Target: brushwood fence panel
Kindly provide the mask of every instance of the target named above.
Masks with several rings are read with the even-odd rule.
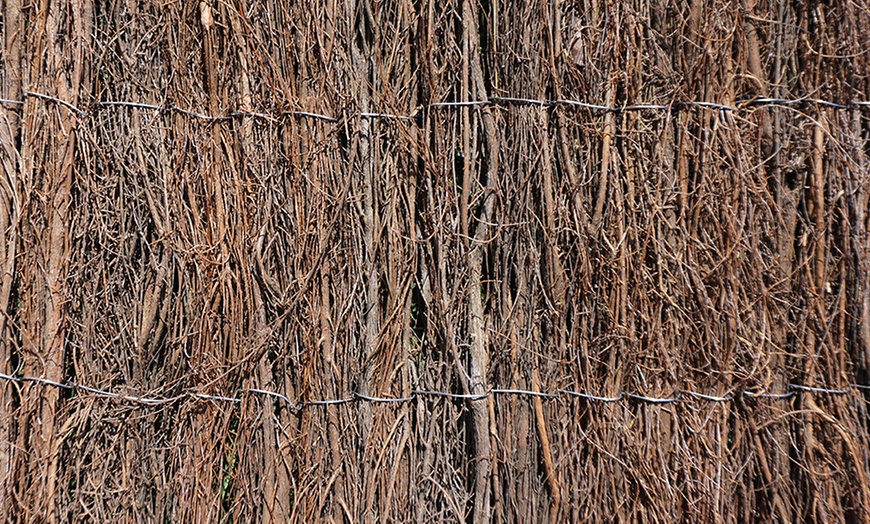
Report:
[[[870,520],[867,396],[870,389],[870,66],[870,4],[857,2],[500,2],[496,0],[299,2],[5,1],[0,80],[0,519],[6,522],[836,522]]]

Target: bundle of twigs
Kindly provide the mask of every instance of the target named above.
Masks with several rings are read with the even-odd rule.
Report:
[[[8,522],[110,521],[137,522],[535,522],[825,522],[870,520],[865,395],[870,359],[869,6],[864,2],[523,2],[474,1],[415,2],[44,2],[38,5],[9,0],[3,4],[0,127],[0,520]]]

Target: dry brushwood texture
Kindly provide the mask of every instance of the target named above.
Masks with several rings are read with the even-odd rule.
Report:
[[[169,398],[188,392],[239,398],[237,403],[182,395],[174,401],[149,405],[31,381],[0,380],[0,519],[4,522],[858,522],[870,520],[870,464],[866,392],[853,388],[845,396],[801,391],[787,398],[746,396],[745,391],[785,392],[793,384],[837,389],[870,381],[870,144],[870,93],[870,5],[865,1],[506,1],[152,1],[5,0],[1,5],[0,144],[0,374],[82,384],[121,394]],[[685,396],[673,403],[497,395],[469,398],[418,395],[397,403],[356,402],[294,409],[275,395],[239,394],[245,388],[265,389],[297,402],[354,396],[410,397],[416,389],[473,396],[495,388],[669,397],[680,390],[735,398],[725,403]],[[574,101],[616,108],[645,103],[665,108],[610,111],[570,105],[497,101],[498,97]],[[726,104],[737,111],[679,104],[690,101]],[[771,97],[799,102],[753,104]]]

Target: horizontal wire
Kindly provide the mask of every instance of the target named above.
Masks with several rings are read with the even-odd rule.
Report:
[[[744,395],[750,398],[762,398],[781,399],[785,399],[793,397],[797,393],[794,391],[783,393],[772,393],[766,392],[756,393],[748,391],[743,391]]]
[[[789,383],[789,387],[795,390],[806,391],[810,392],[819,393],[838,395],[843,395],[849,393],[850,389],[848,387],[844,389],[832,389],[800,385],[800,384]]]
[[[705,108],[710,108],[722,110],[727,111],[739,111],[738,108],[722,104],[715,103],[709,102],[699,102],[695,101],[693,102],[681,102],[677,105],[688,106],[695,106]]]
[[[414,396],[408,397],[389,398],[377,397],[370,396],[355,392],[354,396],[359,400],[377,403],[395,403],[408,402],[414,400]]]
[[[71,110],[80,116],[86,116],[86,113],[71,103],[58,98],[43,94],[35,92],[29,91],[24,91],[23,94],[25,96],[29,96],[55,102]]]
[[[227,116],[234,118],[245,117],[258,118],[266,120],[274,121],[276,119],[271,115],[266,114],[248,111],[237,111],[233,112],[229,112]]]
[[[261,389],[255,388],[242,388],[237,391],[240,392],[256,393],[274,397],[284,401],[295,411],[299,411],[301,408],[284,395],[279,393]]]
[[[76,389],[80,389],[101,396],[109,397],[114,398],[120,398],[121,396],[120,394],[112,392],[101,390],[94,388],[86,386],[77,386]]]
[[[18,378],[12,377],[5,375],[0,374],[0,378],[13,380],[21,382],[33,382],[45,384],[50,385],[61,388],[71,390],[75,387],[69,384],[61,383],[48,379],[44,378],[32,377],[24,377]]]
[[[670,106],[658,105],[630,105],[628,106],[610,109],[611,111],[618,112],[641,111],[650,110],[666,110],[670,109]],[[682,102],[678,105],[686,105],[691,104],[688,102]]]
[[[531,396],[552,399],[558,399],[564,395],[602,403],[612,403],[627,399],[652,404],[667,404],[680,401],[685,396],[716,403],[729,402],[736,399],[736,395],[715,396],[688,390],[678,390],[673,395],[665,397],[655,397],[624,391],[613,397],[596,395],[585,392],[563,389],[556,389],[554,393],[519,389],[492,388],[483,393],[468,394],[429,390],[412,390],[409,397],[379,397],[353,392],[351,396],[334,399],[301,400],[296,403],[283,394],[273,391],[256,388],[238,388],[236,397],[212,395],[191,391],[171,397],[150,397],[142,395],[130,395],[96,388],[72,382],[60,382],[41,377],[7,375],[0,373],[0,379],[18,383],[32,382],[65,389],[91,393],[99,396],[148,405],[159,405],[176,402],[186,397],[237,403],[242,401],[238,396],[244,393],[265,395],[280,399],[296,412],[307,406],[332,406],[358,402],[383,403],[408,403],[419,397],[428,396],[458,400],[479,401],[495,395]],[[788,399],[801,392],[828,395],[844,395],[856,390],[870,390],[870,385],[858,384],[850,384],[840,389],[789,383],[787,392],[764,392],[742,391],[743,396],[752,399]]]
[[[240,403],[241,399],[237,398],[221,396],[211,395],[200,393],[192,393],[187,393],[192,397],[209,400],[215,400],[236,403]]]
[[[728,402],[734,399],[734,395],[718,396],[708,395],[696,392],[685,390],[681,390],[681,393],[700,399],[715,402]]]
[[[672,403],[678,401],[681,397],[679,390],[671,397],[657,398],[659,397],[649,397],[637,394],[627,393],[626,396],[631,399],[656,404],[663,404]]]
[[[460,394],[437,391],[419,390],[415,390],[411,392],[416,396],[430,396],[443,397],[457,399],[462,399],[474,401],[479,400],[483,400],[489,396],[489,392],[480,394]]]
[[[126,395],[102,390],[78,384],[70,383],[71,386],[78,390],[81,390],[96,394],[96,395],[119,399],[148,405],[158,405],[170,403],[177,401],[187,395],[180,395],[173,397],[164,398],[160,397],[146,397],[131,395]]]
[[[359,400],[355,397],[348,397],[341,399],[315,400],[307,400],[302,403],[303,406],[325,406],[340,405],[350,403]]]
[[[608,112],[614,112],[619,110],[618,108],[600,105],[593,104],[572,100],[563,99],[559,99],[552,102],[553,105],[568,105],[582,108],[586,109],[603,111]]]
[[[608,106],[567,99],[545,100],[506,96],[504,97],[491,97],[487,100],[479,100],[452,102],[434,102],[422,107],[423,109],[452,108],[497,105],[506,106],[515,105],[539,106],[544,109],[559,106],[570,106],[588,110],[608,112],[666,111],[682,107],[696,107],[731,112],[741,112],[762,106],[789,106],[815,104],[835,109],[864,108],[870,107],[870,101],[851,101],[844,104],[821,99],[804,97],[794,99],[776,98],[756,98],[736,101],[734,106],[720,103],[704,101],[674,101],[671,105],[649,104],[641,104],[618,106]],[[316,119],[336,123],[340,121],[338,117],[307,111],[284,111],[274,115],[248,111],[233,111],[223,115],[211,115],[197,112],[172,105],[163,106],[131,101],[94,101],[87,108],[112,107],[127,107],[168,112],[173,111],[193,118],[210,122],[224,122],[239,117],[273,119],[283,116],[291,116]],[[417,121],[416,116],[373,112],[361,112],[347,115],[349,117],[408,121],[412,122]],[[82,117],[88,116],[88,111],[79,108],[71,103],[52,96],[31,91],[24,91],[22,95],[34,97],[60,104]],[[0,104],[24,105],[24,100],[0,99]]]
[[[400,115],[388,114],[376,113],[365,112],[354,115],[360,118],[372,118],[389,119],[393,119],[409,121],[413,121],[415,120],[412,116]]]
[[[447,108],[454,107],[465,107],[483,105],[487,105],[491,104],[491,101],[468,101],[466,102],[438,102],[429,104],[427,108],[434,108],[443,107]]]
[[[618,396],[614,397],[607,397],[592,395],[591,394],[574,391],[559,389],[558,393],[562,393],[576,397],[583,398],[589,400],[606,403],[610,403],[617,402],[623,399],[625,395],[623,392],[620,392]]]
[[[532,391],[528,390],[510,389],[492,389],[488,391],[492,394],[503,395],[522,395],[539,397],[544,398],[558,398],[560,395],[557,393],[548,393]]]
[[[554,104],[550,101],[512,97],[490,97],[489,102],[499,104],[510,104],[533,105],[548,107]]]
[[[118,101],[102,101],[95,105],[100,106],[113,107],[111,106],[129,107],[145,109],[156,110],[168,110],[168,108],[161,106],[143,103],[136,102]]]

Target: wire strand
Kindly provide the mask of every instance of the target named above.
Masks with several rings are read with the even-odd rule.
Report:
[[[640,104],[617,106],[609,106],[568,99],[544,100],[511,96],[497,96],[484,100],[434,102],[421,107],[424,111],[436,109],[452,109],[465,107],[508,106],[537,106],[543,109],[565,106],[594,111],[619,113],[643,111],[669,111],[687,107],[691,107],[728,112],[744,112],[764,106],[790,106],[814,104],[840,110],[853,108],[866,109],[870,108],[870,101],[853,101],[841,103],[816,98],[804,97],[792,99],[763,97],[735,101],[734,105],[707,101],[673,101],[670,105],[652,104]],[[235,118],[245,117],[274,120],[284,117],[310,118],[338,124],[342,120],[334,116],[308,111],[282,111],[274,114],[246,111],[231,111],[222,115],[210,115],[172,105],[163,106],[134,101],[93,101],[84,110],[67,101],[46,94],[30,91],[24,91],[22,96],[36,98],[62,105],[82,118],[90,116],[95,109],[115,107],[120,108],[132,108],[165,112],[176,112],[194,119],[215,123],[228,122]],[[418,122],[419,107],[414,113],[408,115],[374,112],[362,112],[345,115],[348,117]],[[24,107],[24,100],[0,99],[0,104]]]
[[[300,411],[308,406],[334,406],[360,402],[399,404],[411,402],[420,397],[448,398],[454,400],[479,401],[496,395],[530,396],[548,399],[560,399],[566,397],[579,398],[598,403],[613,403],[626,400],[656,405],[669,404],[682,401],[687,397],[697,400],[718,403],[734,401],[738,396],[732,394],[718,396],[682,389],[669,396],[659,397],[624,391],[615,396],[606,396],[565,389],[556,389],[552,392],[502,388],[493,388],[478,394],[468,394],[429,390],[412,390],[409,396],[399,397],[381,397],[353,392],[347,397],[332,399],[314,399],[294,401],[279,392],[258,388],[240,388],[236,390],[236,396],[214,395],[191,391],[171,397],[149,396],[142,394],[126,394],[97,388],[73,382],[60,382],[43,377],[0,375],[0,379],[10,382],[21,383],[31,382],[68,390],[74,390],[116,400],[152,406],[174,403],[185,398],[235,403],[242,402],[242,394],[271,396],[285,402],[293,411]],[[800,393],[841,396],[854,392],[870,389],[870,385],[853,384],[840,388],[834,388],[788,383],[784,392],[754,391],[742,391],[743,397],[750,399],[789,399]]]

